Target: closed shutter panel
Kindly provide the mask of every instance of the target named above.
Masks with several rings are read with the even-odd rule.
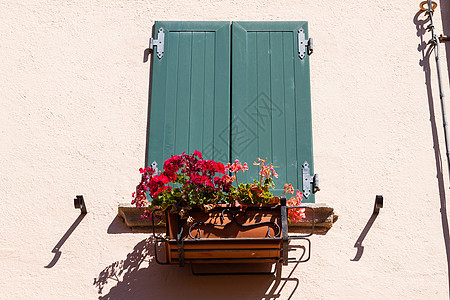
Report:
[[[164,161],[172,155],[184,153],[191,153],[195,150],[202,152],[205,158],[225,162],[229,161],[230,97],[230,22],[163,22],[155,22],[155,32],[162,28],[164,32],[164,53],[162,59],[153,54],[150,113],[148,133],[147,164],[150,165],[155,160],[161,170]]]
[[[232,31],[232,79],[231,110],[232,127],[231,132],[231,158],[251,163],[258,157],[268,158],[268,162],[273,162],[279,175],[275,182],[277,189],[273,194],[279,194],[285,183],[292,183],[296,189],[302,190],[302,165],[304,161],[308,162],[312,173],[314,172],[313,163],[309,64],[309,56],[300,59],[298,52],[298,29],[303,27],[307,39],[308,33],[307,22],[233,22]],[[258,176],[256,168],[250,168],[249,172],[240,177],[243,181],[249,182]],[[313,194],[303,202],[314,202]]]

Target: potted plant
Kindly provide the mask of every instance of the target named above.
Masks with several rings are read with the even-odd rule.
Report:
[[[200,262],[211,261],[256,261],[277,260],[281,257],[282,231],[282,206],[286,207],[285,194],[293,194],[287,202],[288,206],[299,207],[303,196],[299,190],[295,191],[291,184],[285,184],[284,191],[281,195],[274,196],[271,190],[274,186],[273,177],[278,177],[273,165],[267,163],[267,159],[258,158],[254,165],[260,169],[259,178],[255,178],[252,183],[238,183],[239,173],[248,171],[248,164],[236,160],[232,163],[223,164],[219,162],[204,159],[199,151],[193,153],[173,156],[164,162],[163,171],[158,173],[150,166],[140,170],[142,178],[133,196],[132,204],[144,209],[143,218],[152,218],[160,212],[165,213],[166,229],[166,238],[164,238],[168,263],[178,263],[183,264],[185,260]],[[304,208],[297,208],[286,211],[286,217],[289,221],[297,222],[304,217]],[[147,197],[151,197],[151,202]]]

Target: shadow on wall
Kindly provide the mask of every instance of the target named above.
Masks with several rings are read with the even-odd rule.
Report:
[[[441,15],[442,16],[443,32],[442,34],[445,36],[450,36],[450,1],[446,0],[448,1],[443,0],[445,1],[440,1]],[[449,79],[449,83],[450,81],[450,42],[446,42],[445,44],[445,48],[441,47],[445,49],[447,61],[447,68]]]
[[[381,195],[377,195],[375,200],[373,213],[372,214],[363,230],[357,240],[354,246],[356,249],[357,247],[357,252],[355,256],[351,261],[359,261],[364,251],[364,247],[362,244],[369,231],[376,219],[380,211],[380,208],[384,207],[383,206],[383,196]]]
[[[417,50],[421,53],[422,57],[419,61],[419,65],[423,68],[427,93],[431,128],[432,133],[436,167],[436,175],[440,198],[440,211],[442,228],[447,260],[447,271],[449,283],[448,285],[450,294],[450,243],[449,228],[447,216],[445,186],[442,168],[442,157],[439,144],[438,132],[435,113],[435,107],[432,89],[433,85],[437,90],[437,82],[432,83],[431,78],[430,58],[433,54],[433,46],[428,46],[427,44],[430,38],[431,40],[431,35],[426,29],[430,20],[428,16],[422,11],[420,11],[414,16],[413,21],[416,26],[417,31],[417,35],[420,39],[420,43]]]
[[[126,226],[125,222],[117,215],[113,220],[109,226],[107,230],[107,233],[110,234],[116,234],[129,233],[133,233],[133,231],[130,227]]]
[[[297,266],[294,267],[287,278],[281,278],[281,265],[278,265],[275,274],[265,275],[240,275],[196,276],[192,274],[189,267],[181,268],[177,265],[158,265],[154,259],[154,239],[150,237],[139,242],[125,260],[117,261],[105,268],[94,280],[94,286],[98,289],[99,299],[232,299],[273,299],[280,298],[280,292],[286,288],[290,294],[289,299],[293,296],[300,284],[299,279],[291,277]]]
[[[87,214],[80,214],[78,217],[66,232],[63,236],[54,247],[51,252],[55,254],[52,260],[45,268],[52,268],[58,261],[61,256],[62,252],[60,250],[66,241],[75,230],[81,222],[86,215]]]

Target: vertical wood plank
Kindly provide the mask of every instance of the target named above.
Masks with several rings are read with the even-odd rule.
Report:
[[[155,160],[160,166],[163,161],[165,128],[165,123],[164,119],[166,108],[166,102],[159,99],[166,99],[166,88],[165,90],[167,71],[167,60],[161,60],[156,57],[156,55],[152,55],[152,70],[153,74],[152,79],[152,83],[151,98],[152,99],[149,104],[150,116],[148,130],[147,159],[147,163],[150,164]],[[155,22],[155,27],[156,31],[161,27],[165,27],[159,22]]]
[[[215,90],[214,86],[215,78],[215,66],[214,62],[215,58],[215,34],[210,32],[205,32],[205,61],[204,88],[203,129],[203,139],[202,141],[204,158],[208,159],[212,159],[214,150],[214,100]]]
[[[168,36],[170,48],[166,50],[167,60],[167,78],[173,78],[173,81],[166,80],[166,104],[167,108],[165,112],[165,127],[163,145],[164,146],[163,157],[169,157],[175,153],[176,123],[176,115],[177,105],[176,101],[177,97],[177,89],[173,87],[173,82],[176,82],[178,78],[179,34],[177,31]]]
[[[272,118],[272,156],[271,160],[274,165],[278,167],[276,170],[279,175],[278,179],[275,179],[275,187],[283,187],[286,182],[287,184],[287,168],[286,149],[293,146],[291,144],[286,138],[285,110],[284,81],[284,58],[282,32],[270,32],[270,67],[271,71],[270,82],[271,89],[270,104],[270,111]]]
[[[295,121],[296,119],[297,141],[298,144],[297,149],[297,156],[300,171],[304,161],[308,161],[311,174],[314,174],[313,150],[312,131],[312,126],[310,90],[310,82],[309,59],[308,55],[303,59],[299,59],[298,56],[294,58],[295,82],[296,116]],[[297,187],[303,187],[302,175],[299,171],[298,181]],[[315,202],[315,195],[311,194],[309,198],[304,200],[305,203]],[[302,26],[305,31],[305,36],[308,37],[308,28],[306,23]],[[293,47],[297,47],[294,40]]]
[[[205,73],[205,32],[194,32],[192,39],[192,62],[190,79],[191,81],[191,90],[190,99],[191,97],[189,112],[190,117],[189,120],[189,146],[187,151],[191,153],[195,150],[199,150],[203,149],[203,112]]]
[[[176,114],[176,130],[175,149],[175,153],[188,152],[189,148],[190,117],[191,87],[192,49],[192,32],[180,32],[179,61],[178,69],[177,92],[177,96],[176,103],[177,101]]]
[[[216,31],[215,58],[215,86],[214,109],[214,146],[213,159],[217,161],[226,162],[229,160],[230,152],[230,81],[230,68],[231,50],[230,46],[231,32],[230,28],[232,24],[228,23]]]
[[[301,172],[297,165],[297,144],[298,144],[295,119],[296,117],[295,87],[294,74],[294,60],[295,50],[292,43],[294,35],[292,32],[283,32],[283,47],[284,81],[283,85],[285,97],[285,117],[284,121],[286,130],[286,137],[287,141],[286,148],[286,162],[287,182],[291,183],[298,188],[302,189],[298,185],[298,176]]]
[[[257,116],[257,128],[258,150],[258,157],[266,157],[270,160],[272,160],[272,134],[271,95],[271,68],[269,52],[270,51],[269,42],[269,32],[256,32],[257,42],[257,71],[256,78],[257,76],[258,93],[256,106]]]

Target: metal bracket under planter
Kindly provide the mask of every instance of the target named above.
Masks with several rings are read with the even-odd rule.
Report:
[[[286,207],[286,198],[282,197],[280,205],[271,208],[249,207],[244,211],[234,208],[224,208],[212,209],[224,216],[231,216],[231,221],[223,224],[204,222],[198,222],[191,225],[186,233],[182,232],[187,229],[181,224],[182,220],[177,216],[173,218],[176,228],[175,238],[162,237],[153,232],[155,240],[155,259],[158,264],[178,264],[183,267],[186,262],[195,263],[226,263],[231,262],[238,263],[242,262],[251,263],[279,263],[283,264],[305,262],[311,258],[311,241],[307,238],[314,234],[314,225],[315,215],[314,208],[307,206]],[[201,237],[199,226],[224,228],[233,224],[234,228],[268,226],[266,237],[258,238],[215,238]],[[303,235],[288,235],[288,209],[312,209],[313,223],[310,233]],[[247,215],[257,214],[271,209],[279,220],[258,222],[251,224],[241,224],[236,217],[243,214],[245,220]],[[289,245],[290,241],[296,239],[306,239],[308,249],[303,250],[308,254],[305,259],[288,258],[288,254],[292,249]],[[157,247],[160,243],[164,244],[166,256],[165,262],[160,260]],[[166,215],[166,226],[171,226],[168,215]],[[198,230],[197,236],[191,235]],[[166,232],[168,235],[170,230],[166,227]],[[277,223],[281,223],[281,228]],[[273,235],[269,233],[273,230]]]

